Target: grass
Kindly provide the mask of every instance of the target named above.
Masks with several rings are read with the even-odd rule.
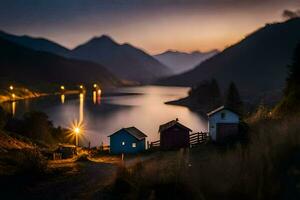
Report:
[[[120,167],[115,183],[108,188],[106,192],[111,199],[219,199],[283,199],[288,196],[292,199],[300,198],[298,186],[300,182],[300,166],[300,160],[295,158],[300,158],[300,126],[297,118],[283,120],[273,119],[269,117],[264,117],[257,120],[252,120],[250,126],[250,140],[248,145],[236,145],[230,148],[224,147],[217,148],[210,145],[204,146],[190,150],[171,152],[164,152],[153,159],[144,162],[140,162],[130,168]]]

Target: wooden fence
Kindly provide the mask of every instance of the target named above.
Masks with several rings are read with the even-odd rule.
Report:
[[[190,134],[190,146],[193,147],[203,143],[207,141],[208,137],[208,133],[202,132],[197,132],[199,133],[194,133]]]
[[[149,148],[150,149],[155,149],[160,147],[160,140],[152,142],[151,141]]]
[[[190,134],[190,147],[193,147],[203,143],[207,141],[208,139],[208,133],[204,132],[196,132],[198,133],[194,133]],[[152,142],[151,142],[149,146],[150,149],[156,149],[160,147],[160,140]]]

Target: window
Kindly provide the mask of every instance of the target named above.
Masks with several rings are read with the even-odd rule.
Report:
[[[225,119],[226,115],[226,113],[221,113],[221,119]]]
[[[135,148],[136,148],[136,143],[132,143],[132,147]]]
[[[122,145],[123,146],[125,146],[125,142],[123,140]]]

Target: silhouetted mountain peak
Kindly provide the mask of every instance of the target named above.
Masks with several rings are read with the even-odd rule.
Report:
[[[110,36],[106,35],[101,35],[103,36],[96,37],[96,36],[92,38],[88,41],[85,43],[74,48],[73,50],[76,51],[76,50],[84,48],[84,49],[89,48],[93,49],[95,51],[101,49],[103,50],[119,46],[119,44],[113,40]]]
[[[170,68],[176,73],[178,74],[191,69],[200,63],[204,61],[218,53],[218,51],[200,52],[202,51],[194,51],[190,53],[178,51],[176,50],[169,50],[165,52],[157,55],[155,55],[155,58]]]
[[[118,44],[116,41],[109,36],[107,35],[103,35],[99,37],[93,37],[89,42],[105,43],[110,44]]]
[[[116,42],[110,37],[106,35],[101,35],[103,36],[93,38],[87,42],[75,48],[72,52],[71,57],[78,59],[89,60],[98,63],[102,64],[105,66],[121,78],[126,79],[143,82],[148,82],[153,80],[159,77],[170,75],[171,71],[164,65],[142,50],[137,48],[132,45],[128,43],[120,44]]]

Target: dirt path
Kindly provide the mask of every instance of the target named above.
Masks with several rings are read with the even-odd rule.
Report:
[[[94,193],[102,189],[113,181],[118,168],[117,164],[103,163],[97,163],[89,161],[85,161],[83,162],[69,162],[57,167],[52,173],[41,177],[25,176],[1,177],[1,196],[5,199],[41,199],[46,200],[75,199],[91,199]]]
[[[32,195],[31,199],[81,199],[89,199],[92,197],[93,193],[101,189],[109,184],[114,180],[115,174],[117,170],[117,166],[112,164],[102,163],[98,163],[86,161],[87,162],[78,162],[71,164],[71,170],[67,170],[63,175],[53,177],[49,180],[37,183],[28,189],[28,192]]]

